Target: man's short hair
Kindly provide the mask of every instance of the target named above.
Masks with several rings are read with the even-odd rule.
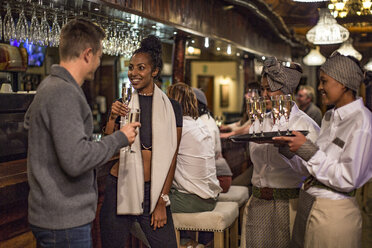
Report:
[[[101,42],[105,37],[105,33],[103,29],[97,25],[87,20],[81,18],[77,18],[68,22],[61,30],[60,38],[59,53],[61,61],[67,61],[79,57],[84,50],[91,47],[94,55],[101,47]]]
[[[315,96],[315,91],[313,87],[307,85],[303,85],[301,86],[300,86],[299,90],[305,90],[306,92],[307,97],[311,98],[312,102],[314,100]]]

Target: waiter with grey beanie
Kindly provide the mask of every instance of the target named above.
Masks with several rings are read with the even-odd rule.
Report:
[[[361,247],[361,227],[362,223],[359,208],[354,196],[355,190],[362,186],[372,177],[372,169],[370,165],[372,161],[372,116],[370,111],[365,107],[361,98],[356,97],[360,84],[365,80],[365,75],[357,60],[349,56],[344,56],[336,52],[330,56],[320,69],[320,83],[318,89],[322,97],[323,104],[335,106],[326,112],[323,118],[319,137],[315,144],[299,133],[295,133],[296,137],[279,137],[274,139],[279,142],[286,142],[290,150],[303,159],[303,164],[311,175],[305,182],[300,193],[299,205],[294,227],[291,247],[316,247],[338,248]]]

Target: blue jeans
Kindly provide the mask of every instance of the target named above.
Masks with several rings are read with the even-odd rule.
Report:
[[[37,247],[46,248],[92,248],[91,223],[82,226],[66,229],[56,230],[46,229],[30,225],[30,227],[37,241]]]

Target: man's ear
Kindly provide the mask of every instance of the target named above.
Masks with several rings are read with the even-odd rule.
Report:
[[[92,48],[87,48],[82,52],[82,56],[85,62],[88,63],[89,63],[93,55],[93,53]]]
[[[156,77],[157,76],[159,72],[159,68],[157,68],[153,71],[152,72],[151,76],[152,74],[152,77]]]

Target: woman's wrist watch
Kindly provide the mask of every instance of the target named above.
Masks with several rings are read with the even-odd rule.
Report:
[[[164,194],[162,193],[160,197],[161,197],[166,204],[166,206],[169,206],[170,204],[170,199],[168,195],[169,194]]]

